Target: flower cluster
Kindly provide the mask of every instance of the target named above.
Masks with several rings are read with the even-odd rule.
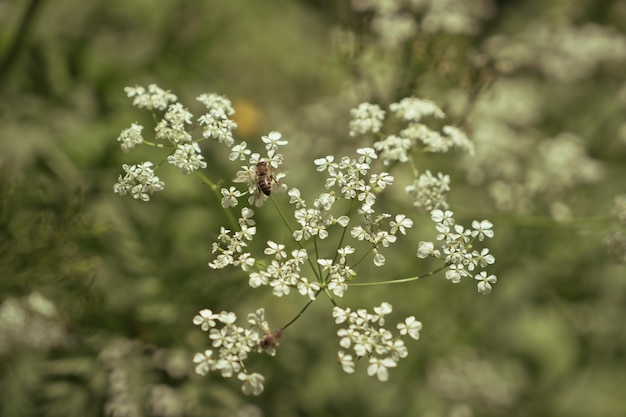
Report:
[[[562,82],[568,82],[577,81],[591,76],[598,67],[611,63],[622,64],[626,59],[626,41],[623,34],[611,27],[605,27],[590,23],[580,26],[570,23],[556,24],[547,19],[528,24],[520,34],[510,37],[501,34],[491,37],[485,44],[487,53],[496,60],[501,68],[511,72],[519,68],[535,68],[551,80]]]
[[[123,130],[118,138],[118,141],[121,142],[121,148],[124,153],[128,152],[132,149],[137,145],[142,144],[143,140],[142,134],[143,126],[136,123],[132,123],[130,128]]]
[[[247,317],[248,326],[238,326],[234,312],[202,310],[192,321],[210,334],[211,348],[195,355],[196,373],[203,375],[216,371],[226,378],[235,376],[243,382],[243,393],[258,395],[263,391],[264,376],[246,371],[244,363],[252,351],[265,352],[273,356],[282,334],[321,294],[331,299],[335,323],[347,325],[338,331],[340,348],[339,360],[345,372],[352,373],[360,358],[368,357],[367,373],[383,381],[389,378],[389,370],[409,354],[402,336],[418,339],[422,324],[412,316],[397,325],[398,337],[384,327],[386,318],[393,310],[386,301],[369,313],[364,309],[341,308],[337,302],[353,285],[369,285],[386,283],[357,283],[356,265],[369,258],[377,268],[386,265],[386,249],[407,237],[415,222],[406,214],[380,210],[379,198],[396,185],[396,178],[390,172],[400,162],[409,162],[415,177],[412,183],[403,187],[415,207],[430,213],[437,225],[439,248],[433,242],[419,242],[418,258],[434,257],[443,260],[443,266],[432,273],[445,269],[445,277],[454,283],[474,273],[480,294],[488,294],[497,278],[479,270],[495,262],[488,249],[474,250],[472,244],[494,236],[490,221],[474,222],[468,230],[455,223],[452,212],[448,211],[447,194],[450,190],[450,178],[442,173],[432,174],[428,169],[420,174],[413,158],[414,152],[446,152],[455,147],[473,153],[473,145],[461,130],[445,124],[438,132],[427,125],[429,119],[443,119],[445,113],[432,101],[409,97],[391,104],[388,113],[375,104],[363,103],[351,111],[350,135],[375,134],[379,139],[372,146],[358,148],[352,156],[327,155],[313,160],[314,167],[322,177],[323,191],[307,200],[300,189],[284,183],[286,175],[281,169],[285,159],[280,148],[288,144],[280,132],[272,131],[260,138],[265,151],[255,152],[245,141],[237,142],[231,133],[237,125],[229,118],[234,112],[229,99],[215,94],[203,94],[197,98],[208,110],[196,120],[203,136],[195,141],[189,133],[194,116],[176,101],[176,97],[162,90],[149,87],[147,91],[138,87],[126,91],[138,106],[165,112],[157,125],[155,139],[168,143],[170,153],[165,160],[188,174],[208,166],[202,157],[199,141],[212,139],[228,148],[228,159],[238,165],[231,183],[219,188],[205,176],[201,176],[216,192],[231,221],[229,227],[222,226],[212,247],[214,258],[208,264],[210,268],[221,269],[231,266],[241,269],[248,276],[248,285],[253,288],[267,287],[278,298],[294,292],[305,298],[305,307],[280,330],[270,331],[262,308]],[[123,165],[127,175],[114,186],[115,192],[148,201],[150,194],[163,188],[163,183],[155,175],[150,161],[139,165]],[[254,218],[255,208],[261,208],[270,197],[289,233],[286,241],[266,240],[255,242],[262,235]],[[134,124],[120,135],[123,150],[127,151],[139,144],[155,145],[143,138],[141,126]],[[389,134],[383,130],[387,116],[397,119],[388,126],[407,126]],[[238,219],[233,218],[231,209],[240,206]],[[414,276],[394,281],[410,282],[420,277]],[[283,213],[284,206],[291,209],[290,217]],[[275,198],[286,191],[288,198]],[[253,252],[263,244],[262,253]]]
[[[450,190],[450,177],[440,172],[435,176],[428,170],[427,170],[415,180],[412,185],[406,186],[405,190],[413,199],[413,205],[418,208],[425,211],[430,211],[434,209],[448,209],[447,194]]]
[[[0,304],[0,357],[13,352],[19,352],[30,349],[43,352],[65,346],[68,339],[68,334],[55,304],[36,291],[20,298],[9,297],[4,299]]]
[[[349,125],[350,132],[350,136],[355,136],[359,134],[372,133],[376,133],[381,129],[385,114],[385,112],[378,105],[369,103],[361,103],[358,107],[351,110],[350,112],[352,119]]]
[[[215,94],[202,94],[196,99],[204,104],[208,111],[198,119],[200,125],[203,126],[203,138],[214,138],[230,147],[234,144],[234,139],[231,132],[238,126],[235,122],[228,117],[235,113],[231,103],[226,97]]]
[[[470,276],[478,268],[483,268],[495,262],[495,258],[489,252],[489,248],[484,248],[479,252],[473,249],[472,243],[477,239],[482,242],[485,238],[492,238],[494,235],[492,223],[487,220],[478,221],[474,219],[471,230],[455,223],[453,212],[448,210],[444,211],[438,209],[431,211],[431,218],[436,224],[436,229],[439,233],[436,238],[442,244],[436,250],[434,242],[420,241],[417,253],[418,258],[434,257],[444,259],[446,267],[445,277],[453,283],[458,283],[462,278]],[[484,270],[474,276],[478,286],[478,292],[486,296],[491,292],[492,286],[498,279],[493,275],[488,275]]]
[[[181,168],[186,175],[195,170],[202,168],[206,168],[207,164],[203,159],[199,145],[196,142],[192,143],[179,144],[174,154],[167,157],[167,162],[180,168]]]
[[[495,14],[496,6],[492,0],[478,0],[470,2],[462,0],[422,0],[414,1],[392,0],[352,0],[351,4],[353,9],[358,12],[368,12],[372,14],[371,25],[372,30],[379,38],[381,44],[388,48],[395,48],[412,39],[419,33],[430,34],[434,33],[463,34],[474,34],[480,29],[482,22],[491,18]]]
[[[260,162],[264,162],[267,169],[264,175],[270,184],[270,191],[284,192],[287,188],[286,184],[279,182],[286,175],[282,172],[278,172],[274,175],[273,170],[279,169],[284,162],[284,158],[282,154],[278,152],[279,148],[287,144],[287,140],[282,139],[282,133],[275,131],[271,131],[267,136],[262,136],[261,140],[265,145],[266,153],[264,157],[257,153],[249,150],[245,141],[237,145],[232,147],[229,159],[233,161],[238,160],[247,162],[247,165],[243,165],[233,181],[239,183],[246,183],[248,187],[248,203],[259,207],[263,205],[269,196],[259,188],[259,175],[257,168]],[[225,208],[226,200],[223,200],[222,204]]]
[[[156,123],[154,138],[167,144],[155,143],[145,139],[142,134],[143,126],[133,122],[130,127],[122,131],[118,139],[124,152],[127,152],[141,144],[172,149],[166,159],[168,163],[181,169],[184,175],[207,167],[198,142],[212,137],[231,146],[234,141],[231,131],[236,127],[236,123],[228,118],[234,111],[228,99],[215,94],[203,94],[196,98],[206,106],[208,112],[198,118],[198,124],[203,127],[203,137],[195,140],[189,132],[193,126],[193,114],[177,101],[177,96],[152,84],[146,88],[139,86],[125,88],[128,97],[133,99],[133,105],[153,111],[163,111],[163,117]],[[154,173],[152,162],[147,161],[136,165],[122,165],[126,175],[115,184],[113,191],[121,195],[131,194],[134,198],[149,202],[149,195],[164,188],[164,184]]]
[[[271,241],[267,241],[268,247],[263,251],[267,255],[274,255],[274,260],[264,269],[254,272],[249,275],[249,285],[253,288],[257,288],[263,285],[268,285],[272,288],[272,292],[275,296],[280,297],[290,293],[291,288],[296,288],[298,292],[302,295],[308,296],[310,300],[314,300],[321,287],[317,282],[311,282],[301,274],[302,265],[307,261],[308,255],[306,249],[294,249],[291,253],[291,257],[287,259],[284,250],[285,246]]]
[[[388,369],[396,366],[400,359],[407,357],[408,351],[401,336],[407,336],[418,341],[420,331],[422,327],[422,323],[416,320],[414,316],[407,317],[404,322],[397,324],[400,336],[394,337],[390,330],[384,329],[385,321],[385,316],[392,312],[391,304],[383,302],[379,307],[375,307],[373,314],[364,309],[353,311],[349,308],[334,307],[333,314],[336,324],[348,324],[347,328],[340,328],[337,333],[340,338],[340,346],[344,349],[352,349],[355,357],[342,350],[338,350],[338,359],[345,373],[353,373],[355,368],[355,362],[364,357],[368,357],[369,363],[367,370],[368,376],[375,376],[381,381],[387,381],[389,377]]]
[[[247,245],[246,241],[251,241],[256,233],[255,221],[251,218],[255,212],[251,209],[243,207],[239,221],[240,230],[231,234],[231,230],[221,227],[218,239],[221,244],[217,242],[213,242],[213,253],[219,252],[216,258],[208,265],[214,269],[221,269],[229,265],[239,266],[246,272],[249,267],[254,265],[255,259],[251,257],[250,252],[244,252],[244,249]],[[222,245],[226,245],[225,249]]]
[[[125,172],[125,177],[119,176],[118,181],[114,186],[114,192],[123,195],[130,193],[135,199],[139,199],[143,201],[150,201],[150,194],[164,189],[164,184],[154,172],[152,168],[153,164],[150,162],[145,162],[141,164],[130,166],[126,164],[121,165]]]
[[[273,356],[282,331],[271,332],[267,322],[264,318],[264,309],[260,308],[254,313],[249,313],[247,319],[248,327],[241,327],[236,324],[237,317],[235,313],[223,311],[219,313],[214,313],[208,309],[201,310],[193,319],[193,323],[199,326],[204,331],[209,332],[209,337],[212,341],[212,349],[208,349],[194,356],[193,361],[196,365],[195,372],[201,375],[206,375],[210,372],[217,371],[226,378],[236,375],[239,380],[243,382],[242,391],[246,394],[260,395],[264,388],[265,377],[258,373],[248,373],[243,363],[252,351],[265,352]]]
[[[473,144],[461,130],[451,125],[444,125],[440,131],[434,130],[424,123],[423,119],[428,118],[442,119],[446,116],[442,109],[434,102],[413,97],[407,97],[389,106],[389,114],[407,123],[406,127],[396,134],[383,135],[384,137],[373,144],[374,148],[380,155],[382,162],[386,165],[396,162],[408,162],[410,158],[410,151],[419,146],[425,152],[445,153],[454,148],[462,150],[470,154],[474,153]],[[367,103],[362,103],[351,112],[352,117],[350,135],[378,132],[382,124],[385,113],[377,106]]]
[[[139,108],[144,108],[150,110],[158,110],[162,111],[166,109],[169,103],[174,103],[177,101],[177,97],[168,90],[164,90],[154,84],[150,84],[147,89],[141,86],[129,87],[125,87],[124,90],[127,94],[128,97],[133,99],[133,105]]]

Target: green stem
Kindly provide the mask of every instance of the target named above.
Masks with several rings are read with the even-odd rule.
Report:
[[[300,318],[300,317],[313,302],[316,299],[310,299],[306,304],[300,311],[296,316],[280,329],[280,330],[284,330],[292,324],[298,319]],[[317,299],[317,295],[323,290],[321,289],[316,292],[315,296]]]
[[[413,173],[414,177],[416,180],[419,176],[419,170],[416,165],[415,160],[412,154],[410,152],[408,156],[409,158],[410,163]]]
[[[294,231],[286,217],[272,196],[270,194],[269,199],[272,203],[290,232],[293,238]],[[317,273],[315,265],[307,255],[307,261],[316,277],[317,281],[321,283],[321,274]],[[301,242],[294,239],[296,243],[300,249],[305,249]]]
[[[293,236],[294,230],[291,226],[289,222],[284,214],[272,196],[270,194],[269,199],[275,207],[281,218],[289,230],[292,236]],[[302,248],[301,244],[298,242],[299,246]]]
[[[317,241],[317,236],[313,236],[313,240],[315,251],[316,259],[320,258]],[[322,280],[322,270],[321,266],[318,262],[317,264],[318,272],[318,280],[320,283],[324,283],[327,277]]]
[[[443,270],[448,266],[445,265],[441,267],[432,271],[427,274],[419,276],[415,276],[406,278],[399,279],[386,281],[373,282],[361,283],[354,283],[348,285],[350,286],[373,286],[390,284],[394,284],[410,282],[415,281],[421,278],[425,278],[433,275]]]
[[[202,171],[196,170],[195,173],[199,176],[203,183],[209,186],[213,193],[220,206],[224,209],[224,211],[233,230],[236,230],[238,227],[238,223],[233,214],[228,208],[222,207],[221,201],[222,199],[220,189],[220,187],[209,179]]]
[[[144,139],[142,140],[142,144],[144,144],[155,147],[160,148],[172,148],[172,146],[166,146],[165,144],[152,142]]]
[[[338,243],[337,248],[335,255],[333,259],[333,265],[336,261],[339,255],[338,250],[342,247],[345,236],[348,227],[346,224],[346,227],[341,226],[343,230],[342,231],[340,239]],[[353,209],[355,205],[355,200],[353,199],[351,200],[350,201],[350,205],[348,209],[347,215],[349,218],[353,211]]]
[[[333,305],[334,306],[338,306],[332,295],[328,290],[327,287],[324,287],[323,289],[329,300]]]
[[[353,268],[353,269],[357,267],[372,251],[375,247],[376,246],[372,245],[367,252],[365,252],[361,258],[355,263],[350,267]]]

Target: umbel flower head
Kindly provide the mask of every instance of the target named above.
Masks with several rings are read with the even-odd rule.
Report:
[[[369,376],[375,376],[381,381],[387,381],[389,377],[389,368],[396,367],[400,359],[407,357],[408,351],[401,337],[406,335],[418,341],[422,324],[412,316],[406,318],[403,322],[396,325],[401,336],[395,336],[385,328],[385,316],[392,312],[392,305],[384,301],[380,306],[374,308],[374,313],[369,313],[364,308],[353,311],[349,308],[343,309],[337,306],[333,310],[333,316],[336,324],[344,324],[348,326],[338,330],[337,334],[340,338],[339,343],[342,349],[338,351],[338,361],[346,373],[353,373],[357,361],[364,357],[368,358],[367,372]],[[343,349],[351,349],[355,355],[346,353]]]
[[[390,371],[409,355],[405,339],[419,340],[422,323],[411,315],[390,329],[386,325],[393,310],[391,303],[385,302],[372,309],[343,307],[338,303],[352,287],[416,281],[420,276],[377,282],[357,282],[369,267],[375,269],[385,267],[387,252],[399,244],[416,244],[417,258],[436,258],[443,264],[428,275],[441,271],[447,280],[457,283],[466,278],[473,278],[480,294],[489,295],[498,279],[484,270],[496,261],[488,248],[476,247],[494,235],[492,222],[474,220],[469,229],[457,224],[446,200],[451,188],[449,176],[443,173],[419,172],[414,157],[417,153],[446,152],[456,149],[472,154],[474,146],[460,129],[448,125],[436,130],[429,125],[433,119],[445,119],[445,113],[432,101],[410,97],[390,105],[388,111],[375,104],[362,103],[351,111],[350,136],[376,134],[372,146],[362,146],[347,156],[328,155],[312,158],[309,166],[318,172],[321,192],[307,197],[304,190],[287,183],[282,150],[289,142],[280,132],[271,131],[256,143],[238,142],[232,134],[237,125],[229,118],[234,112],[230,100],[217,94],[202,94],[197,99],[206,109],[197,119],[172,94],[153,85],[147,88],[135,87],[126,90],[135,105],[162,114],[157,120],[154,139],[146,138],[142,126],[134,123],[117,138],[125,152],[144,144],[170,150],[163,159],[186,174],[197,174],[215,193],[230,222],[220,227],[212,247],[213,258],[208,264],[211,269],[238,268],[247,278],[247,285],[254,289],[264,289],[279,298],[293,293],[302,297],[304,307],[281,328],[272,331],[264,317],[265,311],[262,307],[247,316],[247,324],[239,324],[235,312],[202,309],[193,319],[193,323],[208,334],[209,347],[194,356],[195,370],[200,376],[218,372],[224,378],[237,377],[245,394],[259,395],[264,390],[265,376],[249,370],[248,364],[254,354],[276,355],[285,332],[318,297],[328,297],[334,306],[332,312],[339,340],[338,361],[345,372],[354,373],[359,363],[366,363],[366,373],[382,382],[390,379]],[[135,165],[123,165],[124,173],[113,188],[116,193],[149,202],[152,193],[164,189],[164,183],[156,176],[154,164],[148,161]],[[409,211],[390,212],[379,202],[398,187],[404,190],[408,209],[415,207],[430,214],[438,234],[435,242],[414,240],[414,222]],[[227,180],[213,181],[200,171],[207,167],[200,144],[205,141],[215,146],[224,146],[234,167]],[[269,239],[254,217],[257,211],[276,209],[286,231]],[[391,175],[406,162],[411,164],[409,172],[414,176],[404,183],[406,175]],[[193,138],[194,123],[202,136]],[[396,130],[386,133],[385,126],[393,126]]]
[[[145,162],[141,164],[129,166],[125,164],[122,166],[126,174],[123,178],[120,174],[118,181],[114,186],[114,191],[120,195],[131,194],[135,199],[139,199],[143,201],[150,201],[150,194],[164,189],[164,184],[154,173],[152,162]]]
[[[437,209],[431,212],[431,218],[436,224],[436,229],[439,233],[436,239],[442,243],[437,250],[433,242],[423,241],[419,243],[417,257],[422,259],[427,257],[442,258],[447,266],[445,277],[453,283],[458,283],[463,278],[471,276],[477,269],[487,267],[495,262],[494,256],[489,253],[489,249],[484,248],[479,252],[473,249],[472,243],[476,240],[482,241],[486,238],[492,238],[494,235],[492,223],[487,220],[478,221],[474,219],[471,229],[466,229],[462,226],[455,223],[453,212],[448,210],[444,211]],[[478,282],[478,292],[484,295],[489,294],[497,279],[494,275],[487,276],[484,270],[473,276]]]
[[[250,353],[256,351],[260,352],[264,351],[273,356],[277,345],[278,333],[270,333],[268,324],[264,318],[264,309],[260,308],[254,313],[250,313],[247,318],[248,326],[242,327],[236,324],[237,318],[236,313],[224,311],[215,313],[208,309],[201,310],[193,319],[193,323],[200,326],[202,330],[208,333],[212,343],[212,349],[208,349],[194,356],[193,361],[196,365],[195,372],[201,375],[206,375],[210,372],[219,372],[222,377],[229,378],[236,375],[239,380],[243,382],[242,391],[246,394],[258,395],[263,392],[265,379],[260,373],[248,373],[244,364]],[[273,334],[276,340],[268,341],[269,336]]]

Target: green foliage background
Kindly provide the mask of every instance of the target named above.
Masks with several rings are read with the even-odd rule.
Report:
[[[368,51],[367,14],[353,12],[348,1],[315,0],[227,1],[103,1],[0,1],[0,289],[2,341],[0,345],[0,416],[105,416],[105,403],[116,394],[111,387],[111,360],[102,352],[121,351],[115,365],[129,374],[128,402],[137,405],[127,415],[202,416],[624,416],[626,411],[623,389],[626,384],[626,281],[623,267],[612,262],[602,242],[612,228],[610,213],[614,196],[625,191],[626,143],[623,139],[625,67],[622,62],[604,64],[581,79],[559,83],[527,68],[494,79],[488,69],[473,68],[464,57],[494,34],[512,35],[536,21],[590,23],[626,31],[626,5],[619,1],[499,1],[497,14],[474,36],[434,35],[421,37],[405,52]],[[518,126],[518,131],[552,137],[566,130],[582,136],[587,154],[603,164],[606,174],[602,181],[565,190],[563,198],[571,208],[573,221],[557,222],[550,216],[549,203],[537,197],[537,207],[523,214],[498,210],[490,203],[486,186],[467,183],[461,158],[451,155],[423,158],[425,166],[448,173],[453,177],[452,208],[465,220],[488,218],[495,224],[496,238],[490,247],[499,281],[489,298],[477,295],[473,282],[454,286],[439,276],[401,286],[351,289],[345,303],[370,307],[385,301],[393,303],[398,317],[414,315],[425,324],[421,341],[409,345],[409,358],[392,370],[390,382],[380,383],[360,369],[353,375],[344,374],[336,362],[337,340],[328,302],[316,302],[281,341],[277,356],[255,363],[266,377],[266,391],[259,397],[243,397],[236,381],[194,376],[191,358],[209,344],[191,319],[202,308],[234,310],[241,316],[264,305],[270,324],[283,325],[302,308],[300,297],[277,299],[267,291],[250,289],[240,270],[209,270],[211,243],[226,218],[209,190],[192,176],[183,178],[172,169],[163,173],[166,189],[146,204],[111,193],[122,164],[149,159],[151,153],[121,153],[116,138],[132,121],[151,123],[147,115],[131,107],[122,87],[155,83],[172,90],[186,106],[201,92],[216,92],[233,99],[240,118],[239,137],[251,141],[275,129],[291,141],[286,154],[289,180],[308,193],[321,192],[322,179],[314,173],[312,157],[347,153],[368,140],[347,137],[348,110],[363,99],[387,103],[412,95],[450,104],[451,90],[473,97],[493,97],[500,82],[527,80],[544,107],[533,127]],[[28,295],[34,292],[53,302],[60,314],[49,321],[13,323],[9,307],[26,309]],[[405,251],[394,251],[381,280],[426,273],[429,266],[414,257],[415,242]],[[205,149],[209,176],[228,179],[234,172],[222,148]],[[359,40],[352,49],[337,48],[337,25],[353,29]],[[148,399],[156,385],[173,408],[155,411]],[[278,217],[266,209],[258,219],[266,228],[279,227]],[[426,215],[417,224],[428,240],[431,227]],[[472,120],[459,111],[457,120],[472,133]]]

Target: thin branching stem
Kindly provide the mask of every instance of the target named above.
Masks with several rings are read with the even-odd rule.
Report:
[[[283,212],[278,205],[272,196],[270,194],[269,199],[272,203],[279,214],[285,225],[286,225],[292,236],[294,235],[294,230],[287,219]],[[317,271],[315,265],[307,255],[307,261],[309,264],[318,281],[318,282],[322,282],[321,279],[321,271],[319,274]],[[294,239],[296,243],[300,249],[304,249],[304,247],[300,241]],[[317,256],[317,251],[316,254]]]
[[[202,171],[196,170],[195,172],[197,176],[201,179],[203,183],[209,186],[213,193],[220,206],[224,209],[224,211],[233,230],[237,229],[239,227],[238,223],[233,214],[228,208],[222,206],[221,202],[222,198],[220,191],[220,187],[215,183],[208,178]]]
[[[447,265],[443,265],[445,266],[440,267],[424,275],[422,275],[405,278],[393,280],[375,282],[357,283],[352,283],[348,285],[352,287],[355,286],[372,286],[403,283],[409,282],[416,281],[421,278],[425,278],[433,275],[445,269],[446,269]]]
[[[280,330],[284,330],[296,321],[297,321],[313,302],[316,298],[314,299],[310,299],[305,305],[298,313],[298,314],[280,329]],[[321,289],[316,292],[315,297],[317,297],[322,290],[323,289]]]

